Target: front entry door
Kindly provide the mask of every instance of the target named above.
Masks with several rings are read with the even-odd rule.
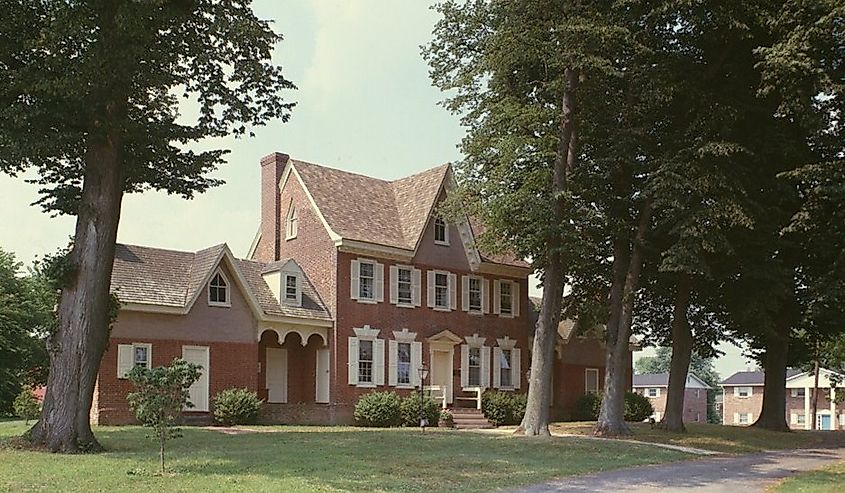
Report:
[[[819,430],[832,430],[831,423],[831,415],[825,414],[818,415],[819,419]]]
[[[266,348],[266,365],[265,384],[268,391],[268,403],[287,403],[287,394],[288,378],[287,371],[287,350],[279,348]]]
[[[317,349],[316,368],[316,397],[315,401],[318,403],[329,403],[329,350],[327,349]]]
[[[201,376],[189,388],[189,400],[193,406],[185,409],[189,411],[205,412],[209,411],[209,347],[205,346],[183,346],[183,361],[201,366]]]
[[[445,389],[447,403],[452,403],[452,386],[453,376],[452,368],[453,350],[448,351],[434,350],[431,354],[432,363],[431,364],[432,369],[431,384]]]

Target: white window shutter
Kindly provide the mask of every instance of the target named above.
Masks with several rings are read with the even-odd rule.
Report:
[[[358,300],[360,296],[359,291],[360,288],[359,281],[360,272],[359,267],[359,263],[356,259],[351,261],[350,290],[350,295],[352,299]]]
[[[501,387],[501,364],[502,352],[499,347],[493,347],[493,388],[497,389]]]
[[[512,315],[514,318],[519,317],[520,309],[520,286],[518,282],[514,282],[510,285],[512,285],[511,295],[512,301]]]
[[[414,306],[421,307],[421,271],[418,269],[413,269],[412,274],[412,299]]]
[[[739,396],[740,392],[740,388],[739,387],[735,387],[733,388],[734,392],[734,396]]]
[[[657,397],[660,397],[662,389],[660,388],[655,389],[657,390]]]
[[[751,397],[749,396],[753,395],[753,387],[749,386],[748,389],[748,396]]]
[[[754,417],[753,413],[748,413],[748,420],[749,424],[754,422]]]
[[[790,423],[793,424],[797,424],[798,420],[797,419],[797,414],[795,413],[791,413],[790,416]]]
[[[384,264],[379,263],[375,263],[375,300],[378,302],[384,302]]]
[[[734,423],[737,424],[738,424],[740,420],[739,415],[739,413],[734,413]]]
[[[389,302],[392,304],[398,304],[398,267],[392,264],[389,268]]]
[[[398,378],[397,379],[398,359],[398,344],[396,340],[389,340],[388,343],[389,360],[388,377],[388,382],[389,386],[396,386]]]
[[[488,388],[490,385],[490,358],[491,354],[490,347],[485,346],[480,348],[481,358],[481,388]]]
[[[448,274],[448,287],[450,299],[450,310],[457,310],[457,274]]]
[[[133,346],[130,344],[118,344],[117,365],[117,378],[122,379],[127,378],[127,374],[132,370],[134,357]]]
[[[521,353],[520,349],[514,348],[511,352],[511,378],[513,385],[514,389],[520,389],[521,379]]]
[[[468,387],[468,382],[469,352],[469,346],[465,344],[461,346],[461,387]]]
[[[296,300],[297,306],[301,306],[302,304],[302,290],[303,292],[302,286],[302,276],[300,275],[295,276],[296,282]]]
[[[348,337],[348,383],[351,385],[357,385],[358,381],[358,368],[359,342],[357,337]]]
[[[498,315],[500,312],[500,297],[501,293],[500,286],[500,280],[494,280],[493,285],[493,313]]]
[[[469,277],[464,274],[461,278],[461,292],[462,290],[461,298],[461,302],[462,310],[466,312],[469,310]]]
[[[154,368],[153,361],[154,363],[153,356],[153,349],[152,344],[146,344],[147,350],[147,368],[150,369]]]
[[[797,389],[791,389],[791,397],[797,397],[798,395]]]
[[[385,347],[383,339],[376,339],[374,342],[374,359],[373,363],[374,369],[374,383],[377,385],[384,385],[385,381],[384,374],[385,363],[384,359],[385,355]]]
[[[435,299],[435,288],[434,284],[435,272],[430,270],[431,271],[427,271],[427,305],[430,309],[434,307]]]
[[[481,290],[482,297],[482,313],[486,314],[490,312],[489,294],[490,296],[489,284],[490,284],[488,279],[482,279],[482,292]]]
[[[420,380],[419,369],[422,365],[422,342],[417,341],[411,343],[411,381],[412,385],[416,386],[420,385]]]

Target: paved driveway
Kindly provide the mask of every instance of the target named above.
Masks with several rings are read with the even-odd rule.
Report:
[[[762,491],[776,481],[803,471],[817,469],[833,462],[845,460],[845,448],[833,449],[816,449],[781,451],[739,456],[727,456],[628,469],[568,478],[536,485],[512,491],[522,493],[570,492],[575,493],[597,492],[632,493],[666,491],[715,492],[741,493]]]

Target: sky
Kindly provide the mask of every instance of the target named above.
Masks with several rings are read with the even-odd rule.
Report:
[[[259,224],[260,187],[259,158],[276,151],[304,160],[385,179],[394,179],[461,158],[457,146],[464,133],[457,118],[437,104],[444,96],[430,84],[427,66],[420,56],[420,46],[428,42],[438,16],[426,1],[354,0],[257,0],[253,7],[260,18],[273,20],[273,28],[285,36],[274,53],[274,61],[283,65],[285,76],[296,84],[299,90],[286,92],[285,99],[298,102],[288,123],[274,122],[255,130],[255,138],[217,140],[200,144],[203,148],[212,145],[232,150],[225,165],[212,175],[227,182],[189,201],[155,191],[124,197],[118,242],[193,251],[226,242],[237,256],[245,256]],[[26,176],[14,178],[0,174],[0,248],[13,252],[25,263],[68,244],[75,222],[71,217],[52,217],[31,204],[38,198],[37,186],[24,183]],[[748,366],[736,347],[724,346],[729,355],[717,360],[717,370],[725,377]],[[652,354],[653,350],[639,351],[634,358]],[[532,295],[540,292],[532,286]]]

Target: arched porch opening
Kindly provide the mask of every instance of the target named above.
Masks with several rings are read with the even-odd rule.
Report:
[[[271,404],[309,404],[318,402],[318,394],[321,389],[317,378],[320,374],[328,385],[328,375],[319,365],[325,358],[318,362],[318,351],[326,351],[324,337],[321,333],[302,334],[298,331],[293,330],[283,331],[282,335],[276,329],[266,329],[261,334],[259,340],[259,397]]]

